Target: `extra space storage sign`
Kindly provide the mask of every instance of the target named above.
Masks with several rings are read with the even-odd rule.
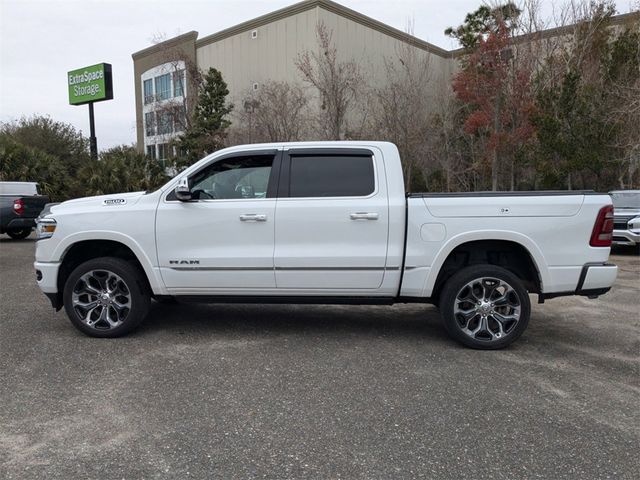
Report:
[[[67,77],[68,81],[69,103],[72,105],[79,105],[88,103],[113,99],[113,93],[112,72],[111,65],[106,63],[102,63],[95,65],[86,67],[68,72]]]

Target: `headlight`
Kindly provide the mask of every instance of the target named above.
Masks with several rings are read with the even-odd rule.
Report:
[[[44,239],[52,237],[55,231],[57,226],[57,222],[52,218],[44,218],[38,220],[36,228],[36,239]]]
[[[628,228],[631,230],[640,230],[640,217],[635,217],[637,218],[634,218],[628,222]]]

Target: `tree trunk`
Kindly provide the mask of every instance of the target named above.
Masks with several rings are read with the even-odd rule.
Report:
[[[492,191],[497,191],[498,183],[498,158],[497,149],[494,149],[493,151],[491,167],[492,175]]]
[[[500,119],[501,115],[502,91],[499,91],[496,97],[495,107],[494,114],[494,136],[495,134],[497,139],[501,129]],[[495,145],[493,150],[492,165],[491,169],[492,171],[492,191],[497,191],[498,187],[498,145]]]
[[[450,181],[451,173],[451,169],[448,161],[447,160],[446,173],[446,191],[449,192],[451,191]]]
[[[511,163],[510,180],[510,190],[513,191],[515,190],[515,163],[512,159]]]

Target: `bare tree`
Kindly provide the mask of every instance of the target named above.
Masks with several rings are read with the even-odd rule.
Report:
[[[232,134],[233,143],[254,142],[284,142],[301,140],[309,136],[308,127],[309,120],[308,99],[304,91],[299,85],[295,85],[284,82],[269,81],[261,85],[258,91],[245,94],[244,99],[237,115],[237,125]]]
[[[422,185],[416,185],[416,179],[421,181],[427,168],[426,144],[429,136],[430,108],[434,86],[430,65],[430,53],[403,42],[397,49],[395,57],[384,59],[385,84],[372,89],[372,112],[371,116],[372,132],[375,137],[391,141],[398,146],[403,163],[406,186],[418,188]]]
[[[474,152],[478,149],[477,142],[482,140],[474,136],[465,134],[462,127],[463,119],[463,106],[456,98],[450,86],[445,86],[438,90],[433,106],[433,113],[430,119],[428,136],[426,140],[427,150],[427,157],[432,168],[439,168],[443,174],[442,185],[438,188],[447,191],[466,191],[475,189],[477,181],[477,166],[474,162]]]
[[[338,58],[338,52],[332,40],[332,31],[328,30],[323,21],[316,24],[317,51],[306,51],[298,55],[295,64],[302,77],[303,81],[315,89],[319,95],[320,109],[318,120],[319,134],[327,139],[338,140],[344,138],[349,114],[351,109],[363,87],[364,80],[358,65],[354,60],[342,61]]]
[[[618,183],[620,188],[633,188],[640,185],[640,129],[637,125],[640,125],[640,24],[634,24],[621,34],[616,41],[628,48],[635,44],[635,57],[617,68],[612,80],[613,93],[609,96],[609,100],[612,104],[609,117],[609,123],[619,126],[616,145],[622,154],[618,176]]]

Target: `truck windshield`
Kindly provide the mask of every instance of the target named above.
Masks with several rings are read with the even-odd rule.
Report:
[[[615,192],[611,194],[613,202],[614,207],[619,208],[636,208],[640,209],[640,192]]]

